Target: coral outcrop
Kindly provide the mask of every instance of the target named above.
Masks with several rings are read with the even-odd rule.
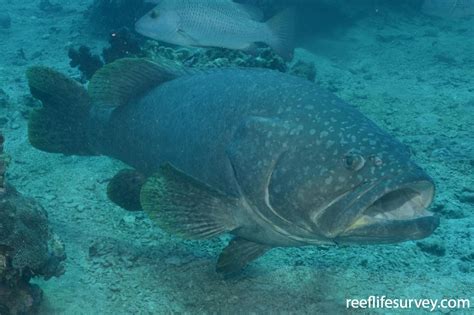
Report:
[[[89,47],[83,45],[76,49],[71,47],[68,52],[68,55],[70,59],[70,66],[74,68],[74,67],[78,67],[79,71],[83,74],[83,77],[88,81],[98,69],[102,67],[104,63],[98,55],[93,55],[91,52]]]
[[[63,244],[57,235],[52,232],[48,225],[48,217],[46,211],[33,199],[24,196],[5,181],[5,173],[9,158],[3,154],[3,146],[0,146],[0,195],[0,314],[35,314],[42,299],[42,291],[38,286],[30,283],[30,279],[34,277],[41,277],[48,279],[54,276],[59,276],[64,272],[63,261],[66,257]],[[3,145],[3,136],[0,141]]]
[[[142,49],[139,41],[134,34],[126,28],[122,28],[117,31],[112,32],[109,36],[109,46],[103,49],[101,56],[92,53],[90,48],[84,45],[82,45],[78,48],[71,47],[68,52],[71,67],[77,67],[82,74],[83,81],[89,80],[97,70],[107,63],[110,63],[120,58],[133,57],[144,57],[145,53]]]
[[[316,75],[316,69],[314,63],[310,63],[299,60],[292,64],[287,63],[270,48],[267,47],[257,48],[250,52],[220,48],[174,48],[163,45],[155,41],[150,40],[146,42],[143,49],[146,53],[149,59],[159,61],[163,59],[171,60],[181,65],[188,67],[203,69],[214,68],[239,67],[260,68],[266,68],[292,74],[309,80],[314,82]]]

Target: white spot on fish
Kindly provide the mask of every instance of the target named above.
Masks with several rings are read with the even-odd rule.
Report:
[[[326,131],[322,131],[320,134],[320,138],[323,138],[328,136],[330,134]]]

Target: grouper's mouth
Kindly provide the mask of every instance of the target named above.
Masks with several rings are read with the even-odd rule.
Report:
[[[346,193],[336,202],[326,209],[322,215],[317,219],[318,227],[325,237],[338,243],[393,243],[424,238],[431,234],[439,224],[439,219],[427,210],[434,197],[435,188],[431,179],[425,173],[406,173],[395,178],[387,178],[363,185],[352,191]]]
[[[431,234],[439,224],[439,219],[430,212],[426,210],[431,203],[434,197],[434,186],[431,180],[421,180],[402,184],[391,189],[384,188],[384,192],[379,197],[375,197],[373,201],[359,213],[349,225],[336,237],[336,241],[344,243],[393,243],[408,240],[421,239]]]

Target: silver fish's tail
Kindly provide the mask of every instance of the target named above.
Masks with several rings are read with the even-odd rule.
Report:
[[[45,67],[36,66],[28,69],[26,74],[31,93],[34,97],[42,102],[42,107],[33,111],[30,115],[28,123],[28,137],[31,144],[37,149],[48,152],[81,155],[93,155],[87,140],[88,139],[89,115],[91,107],[91,102],[86,90],[76,81],[52,69]]]
[[[291,60],[293,56],[294,46],[295,20],[295,12],[293,8],[289,8],[281,12],[270,19],[266,23],[269,28],[271,32],[271,39],[268,40],[267,44],[271,46],[275,51],[278,54],[286,60]]]

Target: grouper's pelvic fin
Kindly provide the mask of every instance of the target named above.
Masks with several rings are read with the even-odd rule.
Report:
[[[155,219],[160,227],[169,232],[189,239],[202,239],[214,237],[222,233],[234,230],[237,226],[232,215],[232,210],[238,207],[238,201],[185,174],[168,163],[160,169],[156,174],[148,178],[141,190],[140,199],[143,210],[149,214],[151,218]]]
[[[139,58],[123,58],[106,65],[97,71],[92,78],[88,86],[88,90],[94,106],[114,108],[125,105],[132,99],[140,96],[149,90],[164,82],[172,80],[186,73],[185,69],[169,62],[161,61],[158,63],[145,59]]]
[[[107,195],[110,200],[122,208],[129,211],[138,211],[142,210],[140,202],[140,192],[142,187],[146,180],[145,175],[133,169],[124,169],[117,173],[109,182],[107,188]]]
[[[48,152],[81,155],[93,155],[93,152],[89,149],[87,133],[87,127],[88,117],[91,106],[91,101],[85,89],[76,81],[52,69],[46,67],[36,66],[28,69],[26,74],[31,93],[33,96],[42,102],[42,107],[33,111],[29,117],[28,128],[28,136],[30,143],[36,148]]]

